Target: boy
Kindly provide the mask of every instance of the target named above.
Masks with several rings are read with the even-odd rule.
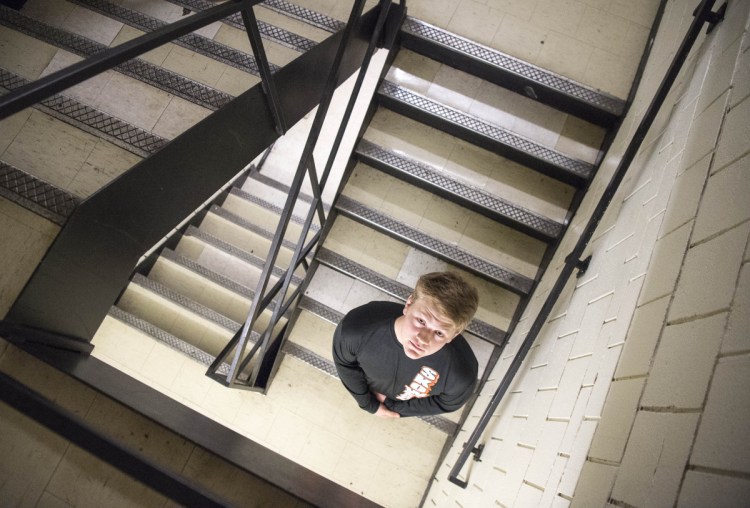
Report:
[[[457,410],[470,398],[477,379],[478,363],[469,345],[460,333],[467,325],[477,310],[478,302],[477,291],[456,274],[448,272],[434,272],[421,276],[405,306],[390,302],[372,302],[352,310],[340,322],[334,334],[333,356],[341,381],[362,409],[381,417],[396,418],[403,416],[432,415]]]

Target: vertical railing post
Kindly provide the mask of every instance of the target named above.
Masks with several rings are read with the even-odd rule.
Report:
[[[281,136],[286,132],[287,128],[277,91],[266,55],[258,27],[257,21],[253,9],[253,2],[249,0],[245,0],[244,5],[241,11],[241,16],[246,29],[254,56],[257,63],[263,89],[266,95],[268,105],[275,122],[277,131]]]
[[[284,208],[280,216],[280,221],[270,247],[266,261],[260,276],[248,316],[243,326],[226,379],[227,384],[234,384],[239,374],[239,367],[246,348],[250,331],[263,309],[260,304],[266,289],[283,241],[293,209],[305,176],[309,171],[309,161],[319,137],[321,128],[330,104],[339,76],[340,66],[345,52],[365,4],[365,0],[356,0],[352,8],[349,19],[345,28],[323,91],[322,97],[290,188]],[[217,368],[227,350],[225,349],[208,371]]]

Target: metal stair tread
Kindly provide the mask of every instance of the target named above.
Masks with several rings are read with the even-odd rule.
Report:
[[[193,237],[209,245],[246,262],[257,268],[262,269],[266,260],[245,251],[214,236],[201,230],[191,224],[186,231],[184,236]],[[278,266],[274,266],[272,274],[277,277],[283,277],[286,271]],[[291,280],[292,284],[298,286],[303,282],[299,276],[293,275]]]
[[[35,107],[61,120],[107,140],[137,155],[144,157],[157,151],[166,144],[168,140],[63,94],[56,94],[38,103]],[[30,81],[6,69],[0,68],[0,86],[10,91],[30,83]]]
[[[148,278],[137,272],[131,280],[131,283],[150,291],[182,307],[203,318],[223,327],[234,334],[242,325],[224,315],[197,302],[188,297],[177,292],[158,282]]]
[[[264,208],[278,215],[282,213],[283,209],[263,199],[253,195],[245,191],[238,187],[231,187],[230,194],[244,200]],[[304,225],[306,219],[292,214],[290,220],[300,225]],[[312,222],[309,230],[316,231],[320,230],[320,226]]]
[[[152,324],[133,315],[116,306],[112,306],[108,313],[109,316],[148,335],[173,349],[186,355],[208,367],[215,359],[215,357]],[[229,364],[223,363],[219,368],[219,372],[225,375],[229,373]]]
[[[562,181],[581,186],[593,176],[594,169],[593,165],[567,156],[520,135],[443,104],[388,81],[384,80],[378,89],[379,100],[387,107],[394,102],[409,111],[418,112],[446,125],[450,125],[454,130],[468,133],[486,140],[494,146],[502,148],[501,154],[517,160]]]
[[[173,43],[241,70],[259,76],[259,68],[253,56],[221,43],[195,33],[189,33],[174,40]],[[135,10],[129,9],[106,0],[69,0],[74,3],[88,8],[147,33],[158,29],[169,24],[169,23]],[[269,63],[270,68],[272,72],[278,71],[279,67]]]
[[[258,19],[258,27],[261,37],[299,52],[306,52],[318,43],[304,37],[284,29],[270,24]],[[204,10],[214,5],[204,0],[166,0],[170,3],[195,11]],[[245,31],[244,24],[239,13],[235,13],[222,21],[226,24],[235,28]]]
[[[151,85],[214,111],[228,104],[234,97],[228,94],[184,77],[179,74],[160,67],[135,57],[113,68],[113,69],[137,80]],[[4,6],[0,6],[0,24],[8,27],[47,43],[85,57],[91,56],[109,49],[107,46],[70,32],[47,24],[21,14],[14,10]]]
[[[38,214],[43,216],[60,225],[64,225],[68,218],[73,212],[80,202],[79,198],[35,176],[0,160],[0,195]]]
[[[166,248],[162,250],[160,257],[165,259],[204,278],[225,289],[231,291],[241,297],[247,299],[252,299],[254,295],[253,290],[198,263],[170,249]]]
[[[345,27],[345,23],[329,16],[305,8],[293,3],[282,0],[266,0],[259,4],[264,7],[294,18],[332,33],[338,32]]]
[[[316,260],[322,264],[366,283],[388,294],[405,301],[412,292],[413,288],[388,278],[327,248],[321,247],[316,254]],[[506,338],[506,332],[481,320],[474,318],[465,329],[480,338],[499,346],[503,346]]]
[[[626,101],[559,75],[489,47],[483,45],[420,20],[407,16],[401,31],[411,36],[420,38],[462,54],[466,56],[511,73],[585,103],[615,117],[623,115]]]
[[[503,217],[502,222],[525,231],[531,231],[542,240],[549,241],[558,238],[563,230],[563,225],[503,199],[483,190],[458,181],[425,164],[410,159],[402,155],[375,144],[363,138],[358,144],[355,151],[360,160],[380,169],[388,168],[388,172],[396,176],[404,175],[428,185],[434,190],[441,190],[440,194],[450,194],[454,201],[468,202],[491,213],[492,218]]]
[[[289,186],[266,175],[259,171],[253,171],[247,178],[250,179],[255,180],[267,186],[282,192],[287,195],[290,190]],[[298,199],[307,203],[311,203],[314,198],[303,192],[299,192]],[[327,213],[331,207],[329,204],[323,203],[323,208]]]
[[[226,210],[214,204],[210,207],[209,211],[213,214],[246,230],[270,241],[274,238],[274,233],[266,230],[233,213]],[[282,246],[290,250],[294,250],[295,244],[285,238],[282,242]]]
[[[412,245],[418,249],[431,253],[491,281],[499,284],[519,294],[526,295],[530,292],[534,281],[529,278],[468,252],[453,245],[433,237],[415,228],[370,208],[342,194],[337,201],[336,208],[341,213],[395,237]]]

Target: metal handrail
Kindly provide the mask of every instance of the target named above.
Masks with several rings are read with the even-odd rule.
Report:
[[[357,23],[361,18],[365,0],[355,0],[324,90],[283,209],[246,319],[240,331],[226,345],[208,369],[207,375],[229,386],[256,388],[262,365],[267,365],[266,356],[269,351],[279,351],[269,347],[275,327],[286,313],[292,302],[302,294],[298,287],[287,300],[287,293],[295,271],[301,263],[307,271],[306,258],[317,245],[321,237],[320,232],[306,243],[307,234],[317,213],[322,227],[328,219],[323,208],[322,193],[358,96],[366,73],[387,19],[391,0],[380,0],[377,20],[356,81],[322,175],[318,178],[313,153],[338,81],[338,70]],[[289,265],[284,274],[269,291],[268,284],[304,180],[307,175],[314,193]],[[272,307],[272,316],[257,342],[246,356],[250,333],[263,311]],[[243,380],[237,379],[256,354],[256,359],[249,377]],[[230,369],[225,375],[219,374],[219,370],[231,355]]]
[[[263,0],[230,0],[170,24],[109,49],[37,80],[0,97],[0,120],[20,111],[85,80],[171,41],[239,11],[243,12],[243,20],[247,19],[248,32],[255,57],[258,61],[262,79],[266,80],[270,74],[265,56],[262,52],[262,45],[260,54],[256,53],[257,45],[252,34],[259,32],[251,8]],[[275,92],[271,84],[268,94],[271,99],[276,99]],[[272,104],[272,111],[276,111],[278,106]]]
[[[585,269],[591,256],[582,261],[583,254],[603,216],[626,174],[687,57],[704,24],[709,23],[709,33],[716,24],[723,19],[726,8],[726,1],[716,12],[712,11],[715,0],[703,0],[694,11],[694,19],[659,87],[624,154],[615,172],[574,248],[565,259],[563,267],[552,289],[492,398],[458,457],[449,474],[449,481],[463,488],[468,487],[468,481],[457,478],[470,455],[474,454],[474,459],[478,461],[485,446],[477,444],[520,368],[574,270]]]

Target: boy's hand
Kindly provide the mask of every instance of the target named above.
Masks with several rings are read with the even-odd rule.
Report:
[[[400,418],[400,414],[390,410],[381,402],[379,407],[375,414],[377,416],[383,418]]]

